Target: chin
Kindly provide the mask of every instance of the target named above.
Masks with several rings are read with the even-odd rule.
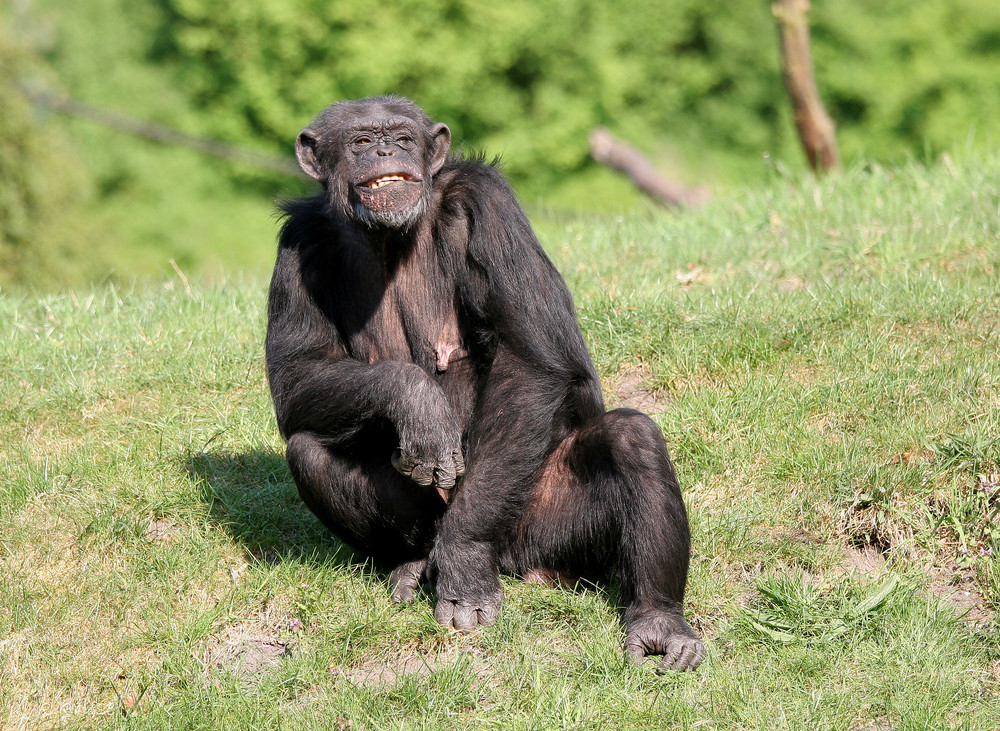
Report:
[[[415,206],[407,208],[372,209],[359,202],[354,203],[354,211],[356,219],[362,221],[372,228],[389,228],[399,230],[405,230],[411,228],[421,217],[427,208],[423,196]]]

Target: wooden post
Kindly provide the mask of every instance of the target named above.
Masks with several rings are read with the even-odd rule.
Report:
[[[819,172],[839,170],[840,162],[835,133],[835,125],[823,106],[815,83],[807,17],[810,6],[809,0],[776,0],[772,5],[772,12],[777,21],[780,35],[785,85],[789,95],[799,136],[813,170]]]

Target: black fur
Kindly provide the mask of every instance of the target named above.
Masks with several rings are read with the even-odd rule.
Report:
[[[689,548],[687,520],[676,476],[658,427],[641,412],[623,409],[605,413],[599,381],[581,336],[569,291],[541,248],[503,175],[482,160],[446,156],[451,134],[406,99],[383,97],[331,105],[299,136],[298,153],[304,169],[325,186],[322,194],[288,203],[269,299],[267,366],[279,427],[288,444],[288,463],[305,503],[342,539],[391,568],[394,597],[411,601],[422,573],[435,583],[438,621],[463,630],[494,621],[502,598],[499,572],[551,577],[616,575],[620,581],[629,655],[665,654],[664,667],[694,669],[704,656],[704,646],[682,617]],[[407,179],[383,184],[387,174]]]

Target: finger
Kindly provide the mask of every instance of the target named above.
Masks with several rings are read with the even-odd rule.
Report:
[[[418,586],[415,581],[411,583],[405,582],[398,583],[392,593],[392,599],[395,604],[411,604],[415,599]]]
[[[454,605],[450,602],[442,600],[437,602],[434,612],[435,619],[442,625],[446,627],[451,627],[454,613]]]
[[[459,605],[455,605],[454,610],[453,620],[455,628],[459,630],[474,630],[478,625],[478,613],[475,607]]]
[[[404,455],[402,451],[397,448],[393,453],[391,457],[392,466],[401,473],[408,476],[412,472],[414,465],[412,458],[408,455]]]
[[[455,449],[452,456],[455,467],[455,472],[457,476],[463,476],[466,471],[466,467],[463,453],[462,453],[461,449]]]
[[[667,650],[659,664],[659,668],[670,670],[679,670],[684,668],[681,661],[684,655],[684,647],[672,647]]]
[[[480,625],[487,626],[491,626],[496,623],[498,612],[498,606],[488,605],[490,606],[480,607],[478,611],[478,619]]]
[[[660,667],[673,669],[684,649],[684,645],[679,642],[668,642],[663,654],[663,658],[660,662]]]
[[[454,487],[456,482],[456,474],[454,469],[439,467],[434,469],[434,482],[439,488],[450,489]]]
[[[688,646],[684,650],[674,663],[673,665],[673,669],[681,671],[693,670],[695,666],[696,651],[694,647]]]
[[[683,671],[692,670],[697,663],[695,661],[697,654],[697,648],[690,645],[685,645],[681,650],[673,661],[669,665],[661,664],[662,667],[677,671]]]
[[[702,662],[705,658],[707,653],[705,645],[701,642],[696,642],[693,649],[694,655],[690,663],[689,668],[691,670],[695,670]]]
[[[426,561],[421,560],[402,564],[393,569],[390,575],[389,580],[392,587],[392,600],[398,604],[408,604],[413,602],[419,589],[422,573],[426,565]]]
[[[679,671],[690,671],[695,669],[700,665],[706,654],[705,646],[701,641],[690,639],[675,645],[676,650],[665,657],[659,666],[664,669]]]
[[[411,479],[418,484],[424,486],[428,486],[432,484],[434,476],[434,469],[433,465],[425,464],[420,464],[413,468],[410,474]]]
[[[632,663],[636,665],[641,665],[645,657],[645,647],[639,642],[629,642],[626,647],[627,656]]]

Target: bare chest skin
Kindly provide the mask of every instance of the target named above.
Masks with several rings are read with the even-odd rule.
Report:
[[[350,280],[354,279],[355,287],[351,299],[357,301],[354,316],[342,334],[353,358],[370,363],[385,360],[413,362],[431,374],[444,374],[457,361],[467,356],[457,314],[455,283],[441,265],[431,240],[416,243],[411,252],[397,261],[385,264],[376,257],[358,257],[352,262],[354,271],[345,284],[345,289],[351,289]]]

